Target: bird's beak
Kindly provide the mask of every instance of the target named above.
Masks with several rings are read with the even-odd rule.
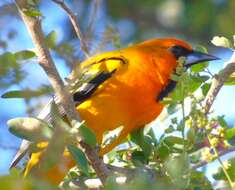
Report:
[[[193,51],[189,53],[186,57],[185,65],[183,65],[187,68],[197,63],[207,61],[218,60],[220,59],[212,55],[206,54],[208,53],[204,53],[197,51]]]

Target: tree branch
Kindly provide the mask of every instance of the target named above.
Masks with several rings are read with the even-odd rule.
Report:
[[[225,149],[219,152],[218,157],[220,157],[224,155],[235,151],[235,147],[231,147],[227,149]],[[210,163],[211,162],[203,161],[201,162],[200,162],[191,166],[193,167],[191,168],[196,169],[206,165]]]
[[[23,12],[29,8],[26,0],[15,0],[17,6],[23,20],[26,26],[34,44],[36,49],[40,65],[46,73],[54,91],[66,113],[68,117],[71,121],[74,120],[79,121],[80,119],[73,102],[72,97],[69,93],[64,84],[56,68],[53,60],[50,54],[45,42],[45,38],[42,29],[40,19],[39,17],[33,17],[27,15]],[[91,164],[96,172],[103,184],[108,176],[108,170],[104,164],[102,159],[98,157],[97,152],[85,143],[81,143],[82,148],[85,149],[86,154]]]
[[[233,52],[233,54],[228,62],[228,63],[224,69],[222,69],[218,74],[217,73],[213,79],[212,84],[209,90],[205,99],[205,104],[204,106],[205,110],[205,114],[206,116],[209,112],[220,90],[224,84],[224,83],[229,77],[234,71],[235,73],[235,52]]]
[[[89,52],[87,44],[83,36],[78,22],[77,23],[77,19],[76,16],[64,2],[64,0],[51,0],[54,2],[60,6],[61,6],[68,15],[71,22],[76,33],[76,34],[80,41],[80,45],[81,49],[85,55],[87,59],[89,56]]]
[[[207,116],[219,92],[228,78],[229,78],[231,74],[235,72],[235,53],[234,51],[230,59],[227,63],[225,68],[219,71],[219,73],[215,75],[212,81],[211,87],[210,88],[205,99],[204,110],[205,108],[205,115]],[[235,151],[235,148],[233,147],[232,147],[219,152],[219,157],[231,152]],[[196,164],[191,167],[195,169],[205,165],[209,163],[205,161],[203,161]]]

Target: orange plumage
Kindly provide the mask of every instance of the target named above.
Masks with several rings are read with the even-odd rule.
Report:
[[[81,72],[85,72],[92,75],[101,72],[112,73],[109,77],[97,86],[92,94],[79,103],[76,108],[82,118],[86,123],[95,133],[99,143],[101,143],[104,132],[123,126],[123,128],[118,137],[109,145],[100,150],[100,154],[102,155],[110,151],[117,145],[133,130],[144,127],[147,124],[155,119],[161,113],[163,106],[157,99],[160,93],[166,89],[170,81],[171,74],[173,74],[177,66],[179,56],[191,56],[194,52],[188,44],[181,40],[168,38],[170,39],[154,39],[122,49],[101,54],[93,57],[82,63],[79,68]],[[50,177],[55,184],[61,181],[68,170],[74,163],[62,160],[58,165],[53,167],[45,176],[55,175],[57,177]],[[38,154],[33,153],[29,162],[26,168],[27,174],[33,166],[37,164]],[[203,53],[205,55],[190,63],[189,66],[198,62],[205,60],[212,60],[216,58]],[[63,171],[58,169],[60,165],[65,163],[68,167],[63,167]],[[65,157],[69,156],[65,153]]]

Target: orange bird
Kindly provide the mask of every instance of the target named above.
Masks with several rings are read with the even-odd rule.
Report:
[[[176,85],[175,81],[171,80],[171,75],[175,73],[178,62],[176,61],[183,55],[186,59],[184,66],[186,69],[197,63],[205,61],[210,61],[218,58],[201,52],[194,51],[191,46],[182,40],[171,38],[164,38],[162,39],[154,39],[130,46],[126,48],[109,52],[94,56],[80,64],[79,69],[85,76],[93,76],[90,80],[77,90],[73,95],[77,110],[89,128],[93,130],[97,137],[98,143],[102,142],[103,134],[107,131],[123,126],[123,128],[118,137],[110,144],[100,150],[100,155],[107,153],[120,143],[132,131],[143,127],[150,122],[157,118],[164,106],[160,101],[172,91]],[[76,163],[66,158],[51,169],[47,175],[56,183],[62,180],[67,171]],[[33,166],[37,164],[40,157],[40,153],[33,153],[26,167],[27,174]],[[58,166],[63,163],[66,167],[63,166],[63,171],[60,171]],[[14,166],[21,156],[18,156],[13,162]],[[47,118],[47,114],[43,113],[43,119]],[[21,152],[25,153],[26,148],[24,146]]]

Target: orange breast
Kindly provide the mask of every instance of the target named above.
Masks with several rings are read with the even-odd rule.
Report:
[[[89,127],[92,128],[97,136],[98,141],[101,142],[103,133],[108,130],[112,130],[120,126],[124,126],[124,128],[128,128],[130,133],[134,129],[141,127],[155,119],[159,115],[164,106],[156,101],[157,96],[169,81],[170,75],[176,66],[176,62],[173,56],[165,50],[158,48],[141,46],[141,47],[128,48],[118,52],[114,52],[112,56],[116,54],[123,56],[128,60],[128,64],[117,70],[113,77],[104,83],[99,91],[86,101],[78,106],[78,110],[81,116],[86,122]],[[105,64],[109,64],[108,60]]]

